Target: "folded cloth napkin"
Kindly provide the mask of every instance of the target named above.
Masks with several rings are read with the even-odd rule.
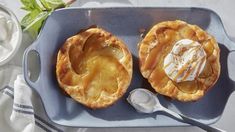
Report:
[[[0,131],[3,132],[59,132],[84,132],[87,130],[84,128],[68,128],[57,125],[48,120],[47,116],[46,116],[41,103],[39,99],[37,94],[35,94],[29,86],[25,83],[23,75],[21,73],[21,68],[14,66],[9,66],[5,68],[1,68],[0,73],[0,78],[1,82],[0,83],[5,85],[4,87],[0,87],[1,90],[0,95]],[[6,82],[10,82],[7,85]]]

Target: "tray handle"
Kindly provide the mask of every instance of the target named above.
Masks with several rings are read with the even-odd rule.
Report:
[[[225,41],[226,45],[230,46],[228,48],[229,52],[229,56],[232,52],[235,52],[235,42],[231,40],[227,35]],[[233,62],[231,62],[231,58],[230,56],[230,60],[228,57],[228,63],[232,64],[231,65],[231,70],[233,70],[234,72],[235,68],[234,70],[235,66],[235,61]],[[231,79],[230,80],[232,84],[232,90],[231,88],[232,92],[235,91],[235,80]],[[234,61],[235,58],[232,58]]]
[[[31,51],[35,51],[37,53],[39,60],[39,65],[41,65],[40,56],[40,55],[37,49],[37,46],[36,46],[38,42],[36,41],[26,49],[24,53],[23,60],[23,68],[24,78],[26,82],[30,87],[39,90],[36,88],[41,88],[39,87],[40,83],[39,84],[40,76],[40,72],[37,79],[34,83],[30,78],[29,65],[28,66],[29,56],[30,58],[29,54]],[[41,69],[41,66],[40,67]]]
[[[235,42],[233,41],[226,35],[225,40],[226,45],[229,46],[228,48],[230,52],[231,52],[235,51]]]

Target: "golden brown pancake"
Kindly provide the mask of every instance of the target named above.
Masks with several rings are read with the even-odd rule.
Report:
[[[180,20],[174,21],[165,21],[154,25],[139,44],[139,61],[140,69],[142,74],[149,82],[156,92],[174,99],[181,101],[194,101],[200,98],[205,95],[206,91],[212,87],[216,82],[220,74],[220,64],[219,60],[220,56],[220,50],[216,41],[214,37],[210,35],[199,27],[195,25],[192,25]],[[192,81],[177,82],[169,78],[166,74],[163,68],[163,63],[164,59],[172,49],[176,42],[183,39],[188,39],[199,42],[203,48],[206,54],[206,64],[203,70],[199,76]]]
[[[67,39],[63,46],[60,49],[57,56],[56,73],[58,82],[61,88],[69,95],[75,100],[86,106],[94,109],[97,108],[103,108],[107,107],[111,105],[119,99],[126,91],[131,81],[132,75],[132,57],[130,52],[125,44],[120,40],[114,36],[110,33],[100,28],[90,28],[82,31],[78,34]]]

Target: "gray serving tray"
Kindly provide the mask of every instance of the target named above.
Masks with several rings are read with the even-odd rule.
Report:
[[[78,8],[60,9],[52,13],[46,21],[36,41],[26,49],[24,57],[24,73],[26,81],[40,96],[47,114],[52,121],[58,124],[66,126],[85,127],[144,127],[167,126],[181,126],[186,124],[181,123],[170,118],[163,113],[145,114],[138,113],[127,103],[126,98],[131,90],[136,88],[143,87],[151,89],[151,87],[145,79],[144,80],[139,71],[138,63],[137,44],[140,40],[140,29],[149,29],[155,24],[162,21],[180,19],[199,26],[213,35],[218,40],[221,51],[221,63],[222,69],[220,77],[216,84],[203,98],[196,102],[192,102],[184,103],[172,100],[159,96],[161,103],[168,108],[200,121],[206,124],[210,124],[216,122],[221,116],[227,101],[230,95],[234,90],[235,85],[234,81],[230,79],[228,67],[228,56],[231,51],[235,50],[235,45],[227,36],[220,18],[216,13],[208,9],[196,8],[132,8],[126,7],[124,8]],[[117,103],[110,107],[104,109],[94,110],[89,109],[81,105],[62,93],[59,88],[56,78],[55,72],[56,56],[59,49],[68,37],[75,35],[80,30],[88,27],[92,25],[96,25],[112,33],[125,42],[132,53],[134,62],[134,71],[132,81],[126,93]],[[32,57],[28,54],[32,51],[36,51],[40,59],[40,71],[39,78],[34,82],[30,80],[27,73],[29,69],[28,60]]]

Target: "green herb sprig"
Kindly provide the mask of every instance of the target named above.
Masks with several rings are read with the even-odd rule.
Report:
[[[67,7],[75,1],[76,0],[71,0],[66,3],[61,0],[21,0],[21,3],[24,5],[20,8],[28,12],[23,18],[21,21],[21,24],[23,31],[28,31],[31,36],[35,38],[37,38],[36,37],[40,31],[42,25],[46,18],[55,10],[59,8],[63,8]]]

